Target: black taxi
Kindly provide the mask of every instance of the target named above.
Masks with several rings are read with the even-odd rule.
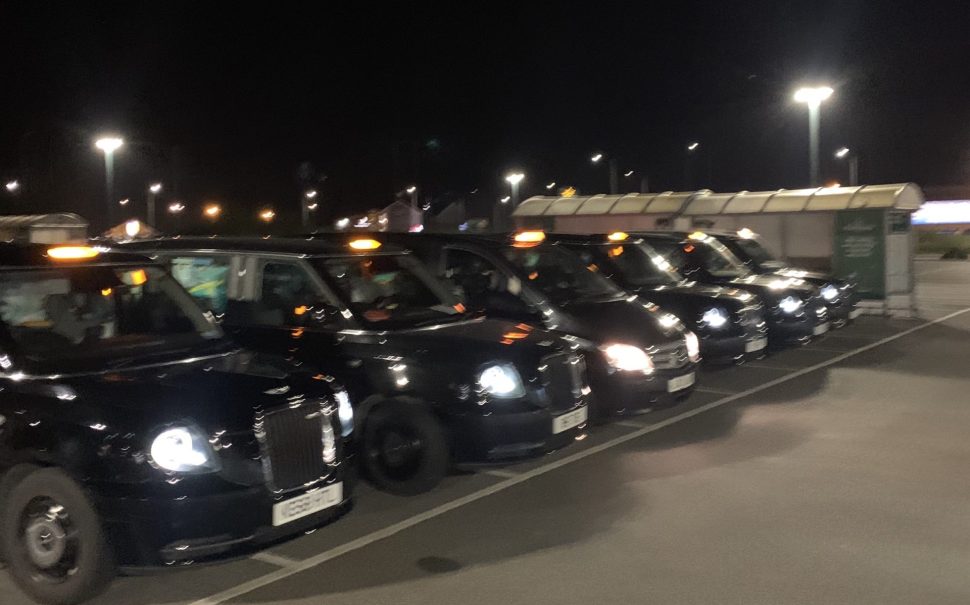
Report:
[[[825,273],[793,267],[773,256],[758,234],[747,228],[743,228],[733,232],[705,232],[722,244],[753,272],[762,275],[779,275],[783,277],[803,280],[818,287],[827,308],[834,327],[843,327],[860,315],[862,311],[858,304],[859,298],[856,285],[850,280],[839,279]]]
[[[453,464],[495,463],[540,454],[567,445],[585,434],[588,412],[584,350],[590,344],[518,322],[492,320],[470,313],[413,255],[370,238],[169,238],[136,244],[164,263],[197,300],[219,318],[224,329],[244,345],[333,369],[354,400],[356,428],[355,449],[367,477],[379,488],[398,494],[416,494],[433,488]]]
[[[678,316],[699,337],[701,354],[705,362],[740,362],[763,357],[767,347],[767,329],[764,306],[758,296],[747,291],[727,286],[706,285],[687,280],[674,269],[672,265],[640,238],[620,231],[607,234],[592,235],[548,234],[548,238],[575,253],[589,266],[593,266],[624,289]]]
[[[504,235],[420,234],[380,234],[410,248],[457,288],[471,307],[482,309],[490,316],[505,317],[588,339],[596,344],[601,354],[586,356],[596,410],[602,416],[641,412],[673,404],[691,394],[695,383],[695,371],[700,358],[698,338],[676,316],[625,291],[584,263],[564,246],[546,240],[542,231],[525,231]]]
[[[803,344],[828,332],[831,326],[828,310],[819,288],[804,280],[778,275],[759,275],[749,269],[720,242],[703,232],[653,232],[637,234],[687,278],[703,283],[722,285],[749,291],[759,296],[765,304],[770,345]]]
[[[341,434],[352,427],[349,402],[329,376],[307,372],[286,360],[250,353],[232,342],[163,268],[139,255],[77,245],[51,246],[2,244],[0,256],[0,554],[17,584],[38,602],[77,603],[98,593],[120,568],[173,566],[237,556],[320,526],[350,508],[350,491]]]

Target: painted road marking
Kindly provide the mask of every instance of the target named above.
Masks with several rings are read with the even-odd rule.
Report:
[[[505,479],[519,476],[519,473],[510,470],[502,469],[485,469],[480,472],[489,475]]]
[[[632,420],[621,420],[610,423],[614,425],[628,428],[639,429],[644,428],[645,424]]]
[[[294,559],[280,555],[268,551],[264,551],[255,554],[250,557],[252,559],[273,565],[283,568],[287,568],[301,564],[299,560]]]
[[[195,601],[190,605],[217,605],[311,569],[346,554],[391,537],[422,523],[545,474],[674,424],[821,369],[827,368],[840,362],[911,334],[970,312],[970,306],[944,316],[918,325],[819,363],[766,382],[758,386],[736,393],[697,407],[605,442],[574,453],[443,504],[300,561],[293,565],[255,578],[234,587]]]
[[[695,391],[703,393],[715,394],[720,395],[732,395],[736,393],[736,391],[731,391],[725,390],[706,387],[695,387]],[[744,367],[743,365],[739,367]]]

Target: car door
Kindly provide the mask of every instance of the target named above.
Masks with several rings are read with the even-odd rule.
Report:
[[[446,245],[441,263],[442,275],[458,288],[470,309],[482,310],[491,316],[518,321],[536,323],[542,321],[543,317],[529,298],[518,278],[505,272],[497,263],[476,251]]]

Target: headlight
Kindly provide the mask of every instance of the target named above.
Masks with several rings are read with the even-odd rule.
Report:
[[[641,372],[645,374],[649,374],[653,372],[654,368],[652,361],[647,353],[638,347],[625,344],[611,344],[600,348],[604,354],[609,365],[618,370],[634,372]]]
[[[803,302],[799,299],[793,296],[787,296],[778,303],[779,308],[784,312],[788,314],[793,314],[803,306]]]
[[[333,428],[328,416],[324,415],[324,423],[322,429],[322,459],[325,463],[330,464],[336,460],[336,440]]]
[[[516,368],[510,364],[497,364],[485,368],[481,373],[478,380],[480,386],[487,394],[500,398],[517,398],[525,395],[525,389]]]
[[[827,284],[822,287],[820,291],[822,296],[825,300],[830,302],[836,300],[839,295],[839,291],[833,284]]]
[[[154,439],[150,449],[151,458],[158,467],[172,472],[192,472],[202,470],[215,470],[216,464],[207,440],[196,430],[186,427],[173,427],[165,430]]]
[[[686,347],[689,359],[693,362],[700,360],[700,350],[698,337],[692,332],[687,332],[685,339]]]
[[[338,404],[338,416],[341,427],[341,437],[347,437],[354,431],[354,412],[348,395],[346,391],[340,390],[335,393],[335,399]]]
[[[729,320],[728,314],[723,309],[716,307],[705,310],[701,317],[701,324],[714,329],[720,328],[727,324]]]

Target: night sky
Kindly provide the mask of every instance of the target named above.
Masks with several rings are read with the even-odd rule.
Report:
[[[164,203],[176,197],[196,212],[204,199],[224,202],[231,213],[248,216],[264,204],[295,213],[301,191],[312,185],[323,193],[325,218],[385,205],[412,182],[439,207],[460,196],[481,210],[508,192],[502,177],[512,168],[526,172],[522,197],[542,192],[550,179],[589,192],[604,192],[608,184],[605,166],[591,166],[588,156],[599,150],[617,159],[621,172],[636,170],[622,189],[636,190],[647,173],[651,191],[707,187],[717,190],[790,188],[808,185],[806,109],[790,99],[799,84],[828,83],[837,91],[822,109],[822,180],[846,180],[846,167],[831,156],[843,144],[859,151],[862,182],[914,181],[924,186],[970,184],[970,10],[960,3],[830,2],[685,3],[663,9],[659,3],[418,3],[391,8],[377,3],[269,4],[250,11],[240,3],[3,3],[0,24],[0,177],[24,182],[19,197],[0,195],[9,211],[71,210],[94,216],[104,207],[103,160],[91,143],[98,133],[118,132],[128,143],[117,156],[117,195],[142,202],[147,182],[165,181]],[[688,167],[686,145],[695,139],[702,144]]]

